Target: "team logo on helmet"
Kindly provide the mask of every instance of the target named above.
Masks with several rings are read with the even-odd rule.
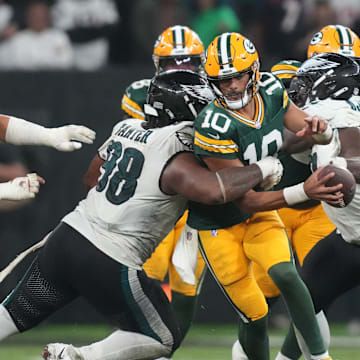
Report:
[[[321,32],[317,32],[312,38],[310,42],[310,45],[315,45],[319,43],[322,39],[323,37],[323,33]]]
[[[314,57],[309,60],[311,65],[311,70],[314,71],[324,70],[336,68],[336,67],[340,66],[340,64],[336,62],[330,60],[319,58],[314,58]],[[302,68],[301,66],[298,70],[298,74],[309,71],[307,70],[309,69],[305,66]]]
[[[207,103],[211,102],[214,98],[213,92],[211,90],[209,86],[203,85],[188,85],[180,84],[180,87],[189,95],[200,100],[201,101],[207,104]]]
[[[254,45],[249,39],[245,38],[243,42],[244,47],[247,52],[251,54],[255,53],[256,49]]]

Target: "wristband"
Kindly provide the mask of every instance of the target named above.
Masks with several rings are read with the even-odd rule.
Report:
[[[332,138],[333,134],[333,131],[329,123],[326,129],[323,133],[319,134],[313,134],[312,136],[315,141],[320,144],[327,143],[329,143]]]
[[[309,198],[305,192],[304,187],[304,182],[292,186],[288,187],[287,187],[283,189],[283,196],[286,202],[289,206],[309,200]]]

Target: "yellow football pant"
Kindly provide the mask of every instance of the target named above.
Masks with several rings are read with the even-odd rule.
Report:
[[[180,276],[173,265],[171,260],[178,240],[181,234],[187,219],[188,212],[186,211],[184,214],[176,224],[173,230],[164,238],[152,255],[145,263],[143,267],[147,275],[151,278],[163,281],[167,273],[169,272],[169,283],[171,290],[178,292],[187,296],[195,296],[197,292],[197,286],[205,267],[205,263],[199,251],[198,254],[198,260],[195,272],[196,279],[197,281],[195,285],[191,285],[183,282]]]
[[[269,310],[264,296],[257,283],[251,268],[251,262],[258,264],[266,273],[273,266],[279,263],[292,261],[292,254],[283,223],[276,211],[269,211],[255,214],[245,222],[226,229],[199,231],[201,250],[209,269],[212,273],[228,299],[245,322],[257,320],[264,317]]]
[[[319,205],[305,210],[300,210],[289,208],[281,208],[278,212],[284,224],[294,253],[296,253],[301,267],[305,257],[318,242],[333,231],[335,227],[328,218],[320,203]],[[267,298],[275,297],[280,295],[280,291],[266,272],[258,264],[254,263],[253,266],[254,275],[259,286]]]

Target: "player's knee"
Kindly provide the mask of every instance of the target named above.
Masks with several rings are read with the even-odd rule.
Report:
[[[268,273],[278,288],[282,291],[282,289],[290,287],[297,282],[300,278],[294,265],[295,264],[288,262],[290,263],[281,263],[277,264],[270,268]]]

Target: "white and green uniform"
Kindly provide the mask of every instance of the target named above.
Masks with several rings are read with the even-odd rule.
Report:
[[[159,185],[161,174],[171,158],[180,152],[192,151],[193,135],[193,122],[182,122],[164,127],[145,130],[142,126],[143,120],[129,119],[118,123],[114,128],[111,136],[99,149],[99,156],[105,161],[101,169],[101,174],[96,188],[91,189],[86,199],[80,202],[76,209],[71,213],[64,217],[63,221],[74,228],[107,255],[130,268],[141,269],[142,265],[150,256],[158,244],[171,230],[186,208],[187,203],[186,199],[178,195],[171,196],[162,192]]]
[[[354,243],[360,246],[360,185],[356,183],[356,191],[353,200],[344,208],[336,208],[331,206],[324,202],[322,204],[325,211],[329,218],[337,228],[344,240],[350,243]],[[359,120],[346,118],[341,112],[345,109],[351,109],[356,111],[360,111],[360,96],[354,96],[346,101],[328,99],[307,105],[303,110],[311,114],[319,114],[327,120],[333,128],[337,128],[360,127],[360,115]]]
[[[126,89],[122,99],[122,110],[132,118],[145,119],[144,110],[143,112],[144,105],[146,101],[147,93],[151,80],[149,79],[144,79],[142,80],[136,81],[129,85]]]
[[[289,105],[288,96],[280,80],[270,73],[261,73],[259,84],[259,89],[254,98],[256,111],[254,120],[250,120],[239,113],[224,107],[215,100],[204,108],[195,121],[195,130],[194,151],[197,156],[208,156],[226,159],[239,159],[246,165],[251,164],[267,156],[276,154],[282,145],[283,139],[284,115]],[[208,230],[226,228],[244,221],[251,216],[238,208],[235,204],[229,204],[217,206],[207,206],[195,203],[191,203],[188,222],[190,226],[199,230]]]

